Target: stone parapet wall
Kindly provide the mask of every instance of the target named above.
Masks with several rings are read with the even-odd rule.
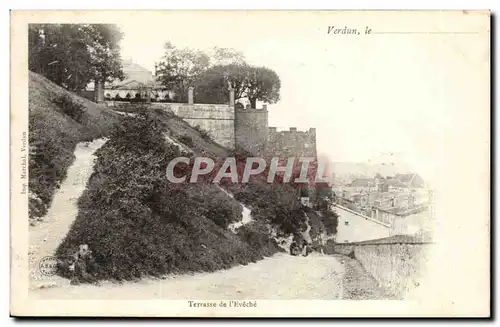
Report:
[[[150,109],[159,109],[168,111],[173,113],[194,127],[198,126],[202,129],[208,132],[212,139],[223,146],[232,149],[235,147],[234,121],[234,107],[222,104],[196,104],[174,103],[150,103]]]

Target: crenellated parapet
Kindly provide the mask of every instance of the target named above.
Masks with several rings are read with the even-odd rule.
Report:
[[[268,143],[267,146],[268,153],[283,157],[297,156],[306,157],[317,157],[316,144],[316,128],[311,128],[306,131],[298,131],[296,127],[290,127],[289,130],[278,131],[276,127],[269,127]]]

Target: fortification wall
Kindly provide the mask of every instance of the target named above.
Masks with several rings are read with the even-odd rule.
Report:
[[[288,157],[317,157],[316,144],[316,132],[315,128],[311,128],[307,131],[298,131],[296,127],[292,127],[287,131],[277,131],[277,127],[269,127],[267,150],[271,154],[285,158]]]
[[[192,126],[198,126],[202,129],[207,131],[214,140],[223,146],[231,149],[235,147],[235,119],[234,108],[228,105],[218,104],[196,104],[174,103],[151,103],[151,109],[160,109],[172,112]]]
[[[365,244],[338,244],[328,247],[325,253],[337,253],[345,255],[354,254],[354,258],[360,262],[363,266],[389,294],[399,298],[404,298],[405,294],[413,290],[419,286],[426,272],[433,243],[390,243],[372,244],[369,243]]]
[[[239,108],[235,110],[235,137],[236,147],[250,152],[255,155],[263,154],[266,150],[268,138],[268,115],[267,106],[264,105],[262,109],[253,109],[248,107],[244,109]]]

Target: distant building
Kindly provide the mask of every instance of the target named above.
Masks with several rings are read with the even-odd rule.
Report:
[[[96,99],[94,95],[96,86],[93,82],[88,85],[85,91],[82,95],[94,101],[105,101],[136,99],[144,99],[148,97],[153,101],[161,101],[170,100],[174,97],[174,92],[170,91],[161,84],[153,73],[147,69],[129,60],[124,60],[122,63],[125,78],[122,82],[118,79],[110,83],[105,83],[104,88],[104,99]]]
[[[421,176],[415,173],[409,173],[407,174],[398,174],[393,178],[395,179],[406,185],[407,188],[421,188],[425,186],[425,182]]]
[[[350,194],[359,193],[367,193],[374,192],[378,191],[378,181],[374,179],[370,178],[357,178],[343,188]]]
[[[389,192],[393,193],[402,192],[406,191],[408,189],[407,185],[396,179],[392,178],[387,178],[389,179],[384,180],[380,187],[380,191],[383,192]]]
[[[339,216],[338,221],[337,234],[335,238],[337,243],[349,243],[377,239],[387,237],[391,235],[391,222],[386,220],[386,222],[379,220],[337,204],[335,207],[335,211]]]

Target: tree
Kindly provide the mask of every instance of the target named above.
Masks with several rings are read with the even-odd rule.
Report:
[[[206,70],[198,79],[196,83],[196,88],[198,91],[197,98],[202,99],[202,102],[215,103],[224,103],[228,101],[228,92],[231,87],[235,92],[235,100],[246,98],[249,100],[252,108],[256,108],[256,100],[272,103],[279,101],[279,94],[281,83],[277,74],[271,69],[264,67],[256,67],[245,64],[230,64],[228,65],[220,65],[214,66]]]
[[[281,82],[279,76],[271,69],[264,67],[250,67],[247,72],[245,83],[246,86],[245,93],[250,102],[251,108],[256,108],[256,102],[257,100],[272,104],[280,100],[279,90],[280,92]]]
[[[185,102],[187,97],[187,89],[191,86],[195,87],[196,99],[204,103],[227,103],[229,99],[229,89],[233,88],[235,92],[235,100],[246,98],[250,101],[252,108],[256,108],[256,101],[263,101],[271,104],[279,101],[279,94],[281,83],[277,74],[269,68],[252,66],[246,63],[242,53],[233,49],[214,47],[210,55],[202,51],[186,48],[178,49],[168,41],[165,45],[165,54],[162,61],[158,65],[157,71],[161,82],[165,87],[176,92],[177,101]]]
[[[214,47],[212,51],[214,53],[210,56],[211,66],[222,65],[229,65],[231,64],[242,65],[246,63],[243,53],[230,48],[226,48]]]
[[[187,97],[187,91],[188,87],[192,86],[202,73],[208,68],[210,61],[209,56],[204,52],[187,48],[178,49],[169,42],[165,43],[165,54],[162,61],[158,65],[157,73],[162,84],[169,89],[175,92],[178,101],[184,102]]]
[[[84,89],[91,80],[107,81],[124,78],[119,53],[119,45],[122,35],[117,26],[104,24],[29,24],[29,69],[45,76],[53,82],[70,90],[75,91]]]
[[[235,91],[235,100],[237,100],[245,97],[245,69],[242,69],[242,65],[231,64],[229,65],[218,65],[211,67],[201,74],[195,83],[196,98],[201,102],[206,103],[229,103],[229,89],[232,87]]]
[[[124,36],[116,25],[108,24],[93,24],[91,25],[87,25],[87,30],[91,37],[91,41],[88,46],[88,50],[91,54],[92,72],[96,79],[99,79],[105,82],[108,81],[110,82],[116,79],[123,80],[125,76],[122,70],[122,65],[120,57],[120,50],[119,43]]]

